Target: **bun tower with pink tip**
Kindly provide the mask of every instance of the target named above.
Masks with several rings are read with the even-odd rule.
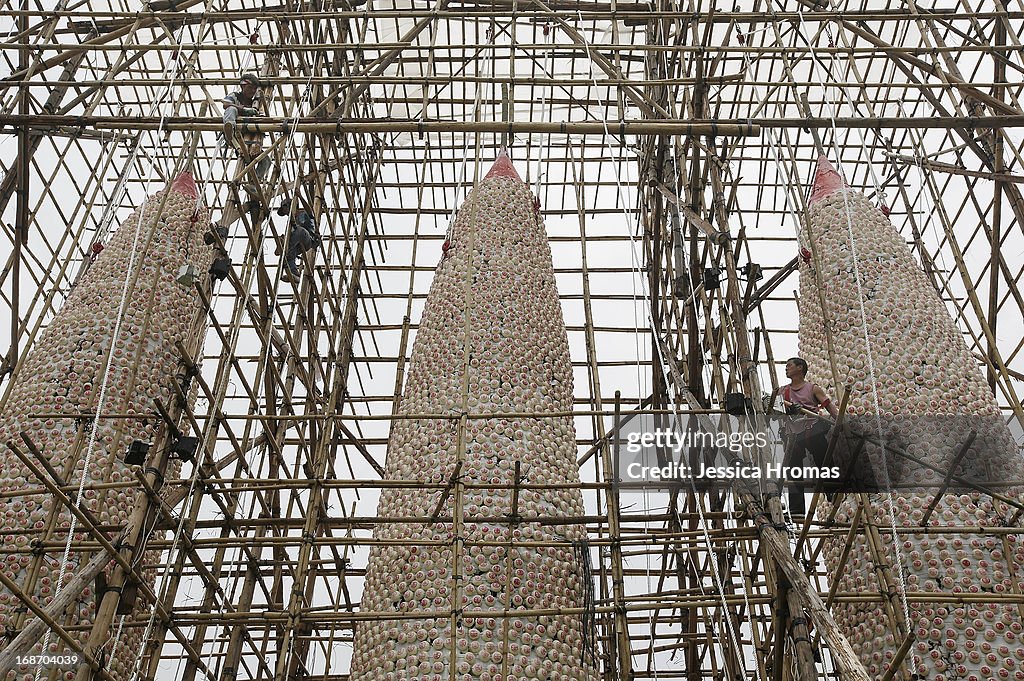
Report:
[[[12,442],[33,461],[21,434],[26,435],[52,467],[75,490],[85,475],[83,505],[113,542],[133,512],[140,487],[124,458],[133,441],[156,443],[164,427],[155,413],[154,399],[167,406],[176,399],[172,384],[181,368],[176,342],[193,349],[198,342],[200,299],[194,285],[184,286],[176,280],[177,271],[186,263],[205,273],[212,255],[202,238],[210,222],[191,175],[182,174],[128,217],[103,249],[95,249],[95,260],[70,293],[66,302],[19,364],[0,418],[0,443]],[[0,533],[10,549],[0,569],[43,609],[56,597],[62,562],[65,586],[92,557],[73,547],[66,562],[62,561],[64,544],[71,524],[71,513],[50,493],[17,496],[18,490],[40,490],[43,485],[15,454],[8,450],[0,459]],[[107,646],[105,669],[116,679],[129,679],[141,644],[142,626],[124,627],[116,649]],[[96,615],[97,595],[88,587],[58,621],[84,644]],[[0,626],[20,630],[34,617],[12,593],[0,586]],[[36,666],[19,666],[5,678],[34,679]],[[95,540],[78,521],[73,540],[95,545]],[[51,635],[49,653],[68,652],[56,635]],[[139,567],[153,564],[158,556],[148,551]],[[143,575],[152,587],[156,573],[149,567]],[[74,678],[74,668],[65,667],[58,678]],[[172,462],[165,475],[176,476],[179,463]],[[24,655],[41,653],[40,641]],[[94,422],[91,414],[109,415]]]
[[[393,522],[376,527],[360,609],[377,616],[357,623],[351,677],[355,681],[388,681],[400,679],[481,681],[590,680],[598,678],[583,626],[588,580],[573,545],[586,537],[582,524],[544,524],[540,520],[583,515],[580,490],[557,486],[578,483],[574,426],[571,416],[522,416],[572,411],[572,374],[566,331],[554,276],[551,253],[535,199],[504,152],[460,208],[434,276],[412,352],[411,367],[388,444],[386,478],[435,484],[430,488],[387,488],[380,497],[378,516],[435,518],[434,522]],[[517,462],[522,484],[546,487],[514,489]],[[460,486],[446,488],[454,472]]]
[[[826,541],[824,554],[829,574],[839,579],[838,593],[876,594],[876,602],[839,601],[834,607],[835,616],[873,678],[884,675],[903,640],[903,631],[894,636],[892,625],[909,628],[916,637],[902,665],[914,678],[940,680],[1024,679],[1024,651],[1021,610],[1004,597],[1024,590],[1024,550],[1020,535],[986,530],[1016,523],[1016,507],[963,484],[941,494],[933,511],[928,509],[947,471],[973,431],[977,434],[956,468],[957,474],[983,483],[1024,478],[1020,457],[980,368],[945,305],[887,216],[860,192],[847,188],[833,166],[823,157],[818,160],[807,222],[800,230],[800,354],[811,365],[808,377],[835,398],[841,390],[833,378],[852,389],[847,416],[866,432],[928,463],[881,463],[879,447],[869,444],[862,456],[875,463],[876,478],[882,490],[897,482],[895,489],[868,494],[864,517],[878,526],[882,542],[874,558],[863,532],[842,564],[845,537]],[[851,523],[861,498],[851,494],[838,506],[837,521]],[[895,590],[888,609],[881,605],[890,597],[877,574],[887,565]],[[1001,488],[997,493],[1020,501],[1020,488]],[[910,621],[906,622],[899,592],[905,590]],[[833,508],[825,501],[818,514],[824,518]]]

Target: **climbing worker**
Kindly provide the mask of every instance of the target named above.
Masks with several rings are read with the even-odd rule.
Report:
[[[829,424],[815,416],[821,409],[825,409],[834,419],[838,416],[838,410],[819,386],[806,380],[808,364],[803,358],[794,357],[787,360],[785,371],[790,383],[782,389],[783,404],[789,417],[786,424],[784,440],[786,454],[784,466],[802,467],[806,453],[810,453],[816,467],[824,466],[828,443]],[[803,515],[805,511],[804,494],[800,485],[793,485],[789,494],[790,512],[795,515]],[[812,411],[815,415],[806,414]]]
[[[246,133],[239,137],[236,133],[236,123],[239,116],[256,116],[260,114],[257,103],[262,84],[255,73],[246,73],[240,78],[239,89],[226,95],[222,101],[224,106],[222,142],[226,148],[234,148],[240,152],[244,163],[262,153],[264,133]],[[260,159],[255,168],[255,174],[258,181],[262,182],[269,171],[271,161],[268,156]],[[251,182],[247,182],[244,186],[250,198],[250,210],[254,210],[251,203],[257,199],[260,193],[258,188]]]
[[[288,237],[285,255],[286,268],[283,277],[287,280],[295,281],[299,278],[298,261],[302,254],[318,246],[321,239],[314,220],[306,210],[296,207],[293,213],[291,200],[286,200],[280,206],[277,212],[280,217],[288,216],[291,212],[292,216],[288,230]]]

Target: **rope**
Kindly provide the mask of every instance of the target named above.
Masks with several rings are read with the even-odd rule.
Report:
[[[925,216],[923,233],[927,233],[930,229],[932,235],[936,242],[936,254],[942,271],[949,271],[950,269],[946,262],[942,249],[937,246],[942,243],[942,239],[935,224],[934,216],[936,211],[935,207],[934,194],[926,191],[928,185],[923,160],[923,155],[918,153],[918,149],[923,147],[923,137],[919,131],[912,128],[908,128],[915,143],[914,152],[914,166],[917,170],[920,184],[920,190],[909,208],[913,210],[917,203],[919,197],[923,202],[926,197],[932,208],[928,209],[922,208],[922,212]],[[900,112],[904,117],[913,118],[907,114],[902,102],[897,102]]]
[[[545,159],[552,136],[550,132],[541,135],[542,142],[536,163],[536,173],[534,194],[539,199],[541,195],[541,164]],[[554,111],[554,83],[542,90],[542,94],[540,108],[542,112],[547,108],[547,119],[553,119]],[[554,71],[554,40],[552,31],[548,31],[545,35],[545,42],[549,47],[547,54],[547,67],[544,69],[550,73]],[[532,132],[529,137],[532,139]],[[548,100],[550,94],[550,103]]]
[[[708,552],[712,554],[712,548],[707,521],[702,508],[698,503],[699,519],[699,524]],[[728,324],[734,334],[739,331],[732,324],[732,318],[725,309],[724,302],[720,297],[718,308],[718,312],[723,325]],[[747,588],[740,589],[746,613],[754,613]],[[758,373],[754,375],[755,379],[754,392],[760,393],[762,382],[760,374],[764,367],[758,362],[755,366]],[[723,612],[725,609],[725,603],[723,587],[721,583],[721,578],[717,573],[717,563],[710,561],[715,566],[715,572],[716,584],[723,596]],[[683,188],[681,179],[677,171],[674,186],[677,197],[682,195]],[[709,370],[709,361],[706,353],[701,353],[702,373],[708,374]],[[755,416],[753,409],[753,400],[755,396],[751,394],[751,404],[749,408],[745,404],[744,411],[748,418]],[[723,509],[736,509],[734,496],[729,496]],[[744,68],[748,70],[752,67],[748,52],[743,52]],[[734,641],[736,640],[735,628],[732,624],[731,618],[726,618],[727,627],[731,633]],[[759,493],[764,494],[768,491],[765,489],[766,481],[758,479],[757,484]],[[689,264],[684,257],[682,262],[684,275],[690,278]],[[734,645],[737,651],[736,656],[745,671],[744,657],[740,654],[738,645]],[[674,205],[676,219],[681,223],[683,219],[677,205]],[[790,525],[793,521],[787,507],[784,511]],[[754,664],[755,673],[760,680],[760,665]],[[760,29],[748,34],[749,37],[768,29]],[[695,316],[704,311],[694,305]],[[696,495],[695,484],[691,478],[691,487]],[[699,291],[695,289],[690,299],[694,299]],[[698,582],[703,595],[703,582]],[[677,398],[680,392],[677,386]],[[759,88],[753,87],[754,92]],[[795,541],[791,536],[790,541]],[[741,88],[745,83],[741,83]],[[739,526],[738,521],[735,526]]]
[[[643,276],[643,268],[638,257],[635,235],[631,229],[628,233],[631,244],[630,253],[633,263],[632,287],[634,328],[640,328],[637,282],[639,278],[645,307],[648,314],[648,327],[656,334],[653,323],[653,306],[647,284]],[[631,222],[639,229],[639,216],[630,215],[633,211],[627,207],[623,197],[625,193],[620,179],[621,173],[615,171],[613,175],[616,186],[615,208],[621,204],[625,214],[627,225]],[[639,335],[634,333],[634,347],[637,359],[636,367],[638,394],[647,393],[648,386],[646,376],[641,367],[642,350]],[[590,80],[588,87],[593,86],[596,99],[600,90],[594,69],[590,42],[583,33],[579,34],[586,50]],[[616,155],[611,148],[610,141],[611,135],[606,116],[600,116],[604,131],[604,147],[611,161],[615,163]],[[646,579],[649,591],[652,572],[649,554],[645,554],[646,568]],[[642,492],[645,509],[650,510],[650,501],[646,487]],[[622,169],[624,153],[619,149],[617,171]],[[577,10],[578,23],[583,24],[582,10]],[[652,612],[649,618],[652,630],[655,624]],[[657,665],[652,665],[654,678],[657,678]],[[581,165],[585,159],[583,151],[581,155]],[[644,520],[645,531],[650,523]]]
[[[739,646],[739,637],[731,618],[725,614],[726,626],[730,633],[730,642],[734,649],[735,657],[746,675],[746,666],[742,652]],[[713,578],[722,604],[722,613],[728,613],[728,605],[724,592],[724,586],[716,561],[711,560]],[[639,276],[648,313],[648,325],[653,336],[657,338],[657,331],[653,324],[653,307],[646,281],[643,276]],[[699,515],[699,524],[702,531],[706,549],[709,554],[713,553],[711,540],[706,519],[700,501],[696,504]],[[631,254],[634,266],[634,275],[640,275],[643,269],[638,260],[635,235],[631,232],[629,236],[631,241]],[[658,360],[663,376],[667,376],[667,368],[659,348],[656,344],[654,355]],[[636,336],[638,362],[637,368],[640,385],[645,387],[639,363],[640,356],[639,337]],[[605,143],[611,156],[611,150],[607,140],[611,137],[607,122],[607,117],[601,117],[605,130]],[[617,203],[623,193],[619,172],[614,174],[617,191]],[[590,43],[584,38],[584,44],[593,75],[593,62],[590,49]],[[636,292],[636,276],[633,276],[634,302],[638,299]],[[634,303],[634,318],[637,322],[635,326],[639,328],[636,310],[638,306]],[[756,678],[761,681],[760,669],[755,665]],[[691,478],[691,484],[698,499],[702,496],[696,493],[695,484]],[[681,395],[678,385],[675,389],[677,400]],[[644,494],[645,503],[649,502],[646,488]],[[680,414],[676,409],[675,415],[678,424]],[[699,581],[700,588],[703,594],[703,582]],[[582,15],[578,10],[578,16],[582,24]],[[597,88],[596,78],[592,78],[596,90]],[[653,671],[657,679],[657,669]],[[653,627],[653,616],[651,620]]]
[[[730,633],[730,642],[734,649],[735,656],[745,674],[747,673],[743,653],[739,646],[739,637],[731,618],[725,614],[726,627]],[[728,614],[728,605],[724,592],[724,585],[715,560],[709,560],[712,566],[713,579],[722,603],[722,612]],[[697,505],[700,527],[708,553],[712,555],[712,544],[705,515],[700,500]],[[639,276],[648,312],[648,324],[652,334],[657,338],[657,331],[653,324],[653,308],[645,278]],[[643,269],[638,260],[635,235],[630,232],[631,248],[635,275],[640,275]],[[659,363],[663,377],[668,375],[666,364],[659,349],[656,345],[654,355]],[[606,145],[611,156],[610,146],[607,141],[611,136],[607,122],[607,117],[601,117],[604,124]],[[623,193],[619,173],[614,174],[617,190],[617,203]],[[593,61],[591,55],[589,42],[584,37],[584,44],[593,75]],[[639,340],[636,336],[638,362],[637,366],[638,378],[640,373],[639,359],[640,355]],[[696,489],[694,482],[691,478],[691,485],[697,499],[701,498]],[[760,669],[755,665],[756,678],[761,681]],[[677,400],[682,396],[678,385],[675,389]],[[637,298],[636,293],[636,276],[633,276],[635,302]],[[636,304],[634,304],[634,317],[637,322],[635,327],[639,328],[639,323],[636,319]],[[646,488],[644,494],[645,504],[649,507]],[[677,409],[675,414],[678,425],[680,415]],[[699,586],[703,594],[703,582],[699,581]],[[597,81],[593,78],[593,84],[597,90]],[[578,15],[582,24],[582,15],[578,10]],[[706,369],[706,358],[702,358]],[[657,671],[655,667],[654,674],[657,679]],[[641,378],[641,386],[646,385]],[[651,570],[648,565],[648,577]],[[653,616],[651,620],[653,627]]]
[[[92,422],[80,479],[75,498],[77,506],[82,509],[82,500],[90,465],[95,452],[98,429],[106,397],[113,360],[128,302],[128,293],[135,270],[143,219],[146,212],[142,203],[139,208],[128,265],[126,270],[109,350],[97,399],[95,415]],[[54,592],[59,593],[63,585],[70,559],[71,547],[78,521],[74,513],[71,517]],[[168,83],[161,94],[154,102],[151,110],[161,106],[175,85],[176,73],[168,78]],[[155,138],[159,140],[168,114],[162,111]],[[53,631],[48,629],[43,641],[43,651],[48,651]],[[143,194],[148,196],[153,173],[148,173],[144,183]],[[35,681],[41,679],[44,669],[39,666],[34,677]],[[137,144],[126,167],[131,164],[140,146]],[[181,33],[184,29],[184,22],[179,29],[178,44],[181,52]],[[176,60],[169,60],[164,75],[165,78],[167,70]],[[155,167],[155,163],[151,162],[150,171]]]
[[[852,221],[852,212],[847,188],[844,186],[840,191],[843,198],[846,221],[854,269],[854,278],[857,292],[863,340],[867,357],[868,371],[872,387],[871,393],[874,410],[876,431],[884,453],[885,439],[881,418],[881,407],[878,395],[878,385],[866,316],[862,279],[859,267],[856,241]],[[881,465],[886,493],[884,497],[890,522],[893,553],[897,563],[895,568],[900,584],[900,597],[905,623],[909,627],[911,622],[905,571],[905,559],[896,521],[895,498],[887,466]],[[839,161],[841,154],[838,144],[838,129],[836,123],[836,108],[828,93],[828,88],[824,88],[832,131],[832,146],[839,166],[838,171],[845,184],[846,178]],[[809,45],[810,51],[819,73],[820,82],[827,82],[827,78],[820,77],[820,61],[817,57],[813,45]],[[805,25],[802,9],[798,8],[802,32]]]
[[[456,185],[455,198],[446,229],[444,240],[450,244],[453,236],[453,230],[459,207],[464,200],[463,189],[466,184],[467,170],[469,159],[469,147],[470,133],[464,134],[462,160]],[[495,86],[494,67],[495,36],[497,32],[492,29],[488,31],[488,49],[489,55],[486,60],[491,70],[491,80],[492,93]],[[475,121],[478,117],[482,103],[484,87],[477,87],[473,107],[470,112]],[[479,158],[475,158],[474,163],[474,171],[478,170]],[[421,120],[426,114],[425,109],[421,113]]]
[[[713,567],[713,581],[722,601],[722,610],[726,628],[729,632],[734,654],[746,675],[745,659],[739,646],[737,633],[728,612],[727,603],[724,593],[724,585],[717,569],[717,561],[709,560]],[[707,522],[700,499],[704,496],[697,492],[694,481],[690,479],[691,487],[696,500],[699,518],[698,523],[708,556],[714,553]],[[679,172],[675,166],[673,157],[673,186],[677,197],[682,196],[683,187]],[[670,377],[666,362],[659,351],[657,356],[664,376]],[[708,371],[708,359],[706,353],[700,353],[702,374]],[[746,588],[741,589],[746,611],[752,612]],[[683,275],[689,277],[690,273],[689,264],[685,258],[681,263]],[[676,203],[673,209],[676,221],[682,225],[682,216]],[[696,582],[702,595],[706,595],[703,578]],[[675,426],[677,431],[682,430],[679,413],[676,412]],[[696,288],[684,304],[688,305],[700,292]],[[719,313],[722,320],[728,320],[729,316],[722,313],[722,302],[719,301]],[[677,400],[683,396],[678,385],[675,389]],[[695,316],[699,309],[694,305]],[[758,676],[760,671],[756,669]]]
[[[709,556],[713,555],[712,544],[710,538],[709,529],[703,512],[702,501],[703,495],[698,494],[691,478],[691,488],[694,493],[699,516],[698,525],[702,533],[702,538]],[[724,594],[724,585],[717,572],[717,563],[712,560],[708,561],[714,565],[713,582],[722,600],[722,612],[727,613],[726,602]],[[734,654],[738,660],[743,660],[740,649],[737,643],[737,633],[731,623],[731,618],[724,614],[726,628],[730,633],[730,641],[733,642]],[[706,353],[702,352],[700,356],[702,374],[707,373],[709,361]],[[663,375],[669,375],[663,358],[658,354]],[[699,579],[697,583],[702,595],[707,595],[704,586],[704,579]],[[676,173],[675,186],[678,196],[682,186]],[[689,300],[694,300],[699,293],[699,289],[695,289],[693,293],[685,304],[689,304]],[[684,261],[684,270],[688,275],[690,270],[688,262]],[[675,206],[677,219],[681,219],[679,215],[678,207]],[[676,421],[677,431],[680,425],[678,415]],[[676,393],[677,399],[681,396],[678,387]],[[699,308],[694,305],[695,316]],[[746,600],[746,589],[743,589],[743,595]],[[700,314],[705,311],[700,307]],[[719,633],[714,631],[715,636]]]
[[[689,480],[691,489],[697,502],[695,506],[698,513],[698,524],[708,552],[713,581],[722,603],[722,610],[729,635],[730,643],[733,647],[735,656],[745,677],[747,673],[745,659],[739,644],[740,638],[732,619],[728,614],[729,610],[724,591],[724,581],[718,567],[717,561],[709,557],[714,555],[713,545],[708,528],[708,524],[701,501],[704,497],[697,488],[694,478],[690,476]],[[658,349],[656,356],[662,373],[667,379],[670,375],[664,358]],[[669,379],[668,383],[675,392],[676,405],[681,401],[685,401],[681,389]],[[673,413],[677,428],[681,423],[682,415],[677,405]],[[762,681],[759,665],[754,664],[755,678]],[[745,603],[749,609],[746,592],[743,588]],[[703,595],[703,579],[698,582]],[[655,344],[656,350],[661,347]]]

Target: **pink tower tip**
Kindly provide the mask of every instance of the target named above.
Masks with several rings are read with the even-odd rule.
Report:
[[[177,191],[193,199],[198,199],[198,188],[191,174],[187,172],[182,172],[170,185],[171,190]]]
[[[843,188],[844,184],[842,178],[833,166],[825,156],[821,155],[818,160],[811,193],[807,203],[812,204],[827,197],[836,191]]]
[[[484,178],[485,180],[494,177],[510,177],[522,181],[508,156],[503,149],[499,154],[495,162]]]

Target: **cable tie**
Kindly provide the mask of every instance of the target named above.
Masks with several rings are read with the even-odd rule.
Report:
[[[148,474],[151,473],[156,476],[156,481],[158,485],[163,483],[165,479],[163,473],[158,469],[154,467],[148,467],[143,471]]]

